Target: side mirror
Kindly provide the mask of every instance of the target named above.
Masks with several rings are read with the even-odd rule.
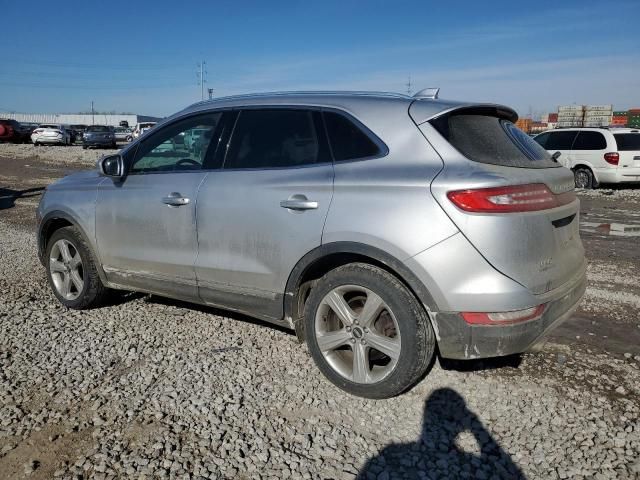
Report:
[[[98,169],[101,175],[104,176],[120,179],[125,176],[124,161],[121,155],[117,154],[103,157],[98,160]]]
[[[557,162],[559,157],[561,156],[561,152],[560,151],[556,151],[551,157],[553,161]]]

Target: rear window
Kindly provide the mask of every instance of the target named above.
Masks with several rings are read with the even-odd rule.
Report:
[[[606,140],[603,134],[598,132],[588,131],[580,131],[573,145],[573,150],[601,150],[606,149],[607,145]]]
[[[640,151],[640,133],[629,133],[625,134],[613,134],[617,144],[617,151]]]
[[[478,114],[453,114],[433,120],[432,125],[458,150],[466,157],[471,160],[482,163],[512,167],[527,168],[541,168],[558,167],[559,165],[553,161],[547,151],[510,121],[493,116]]]
[[[334,160],[339,161],[352,160],[376,156],[380,153],[380,149],[369,136],[350,120],[343,115],[333,112],[324,112],[324,118],[330,143],[333,152]]]
[[[110,131],[109,127],[105,126],[91,126],[87,128],[88,133],[89,132],[108,132]]]

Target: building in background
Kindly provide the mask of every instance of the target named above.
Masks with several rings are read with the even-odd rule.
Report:
[[[533,121],[529,118],[519,118],[516,122],[516,126],[526,133],[530,133],[532,122]]]
[[[36,113],[32,114],[28,113],[14,113],[0,112],[0,118],[5,119],[12,119],[19,122],[40,124],[45,123],[50,123],[68,125],[98,125],[119,126],[121,122],[125,121],[132,127],[142,122],[158,122],[162,119],[159,117],[134,114],[104,114],[100,113],[88,114],[56,114]]]

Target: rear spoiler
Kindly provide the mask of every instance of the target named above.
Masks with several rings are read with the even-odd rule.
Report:
[[[485,103],[479,103],[457,102],[442,100],[419,99],[412,102],[409,108],[409,114],[417,125],[421,124],[440,117],[452,114],[470,114],[494,116],[508,120],[515,123],[518,118],[518,114],[512,109],[504,105]]]

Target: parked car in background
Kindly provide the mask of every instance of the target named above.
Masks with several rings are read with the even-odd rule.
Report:
[[[137,125],[133,132],[133,139],[138,138],[142,135],[147,131],[154,127],[158,123],[156,122],[142,122],[138,124]]]
[[[87,127],[87,125],[81,124],[73,124],[75,125],[70,125],[70,128],[74,131],[75,135],[74,143],[78,143],[82,141],[82,138],[83,134]]]
[[[564,128],[545,132],[536,136],[534,140],[552,154],[559,152],[557,159],[558,163],[572,170],[574,174],[576,187],[585,189],[596,188],[601,184],[632,182],[640,182],[640,130],[627,128],[608,129],[604,128]]]
[[[23,125],[15,120],[9,119],[0,119],[0,142],[23,143],[30,141],[31,128]]]
[[[547,152],[514,125],[518,115],[507,106],[438,100],[434,94],[290,93],[239,96],[196,103],[113,155],[101,158],[97,171],[69,175],[48,187],[37,209],[39,254],[54,294],[67,308],[82,309],[100,305],[110,288],[143,291],[242,312],[296,331],[324,375],[335,385],[355,395],[382,399],[404,392],[423,377],[437,352],[444,358],[469,359],[522,353],[574,312],[586,289],[586,264],[578,227],[579,201],[574,193],[573,174],[553,161]],[[198,148],[186,138],[203,138]],[[208,135],[191,135],[205,129]]]
[[[71,145],[71,136],[63,124],[41,124],[35,129],[31,135],[32,143],[36,146],[43,144]]]
[[[115,127],[114,131],[115,135],[116,141],[121,142],[131,142],[133,139],[133,129],[126,127]]]
[[[113,127],[101,125],[91,125],[93,126],[88,126],[83,135],[82,142],[83,150],[92,147],[106,147],[116,149],[116,139]]]

